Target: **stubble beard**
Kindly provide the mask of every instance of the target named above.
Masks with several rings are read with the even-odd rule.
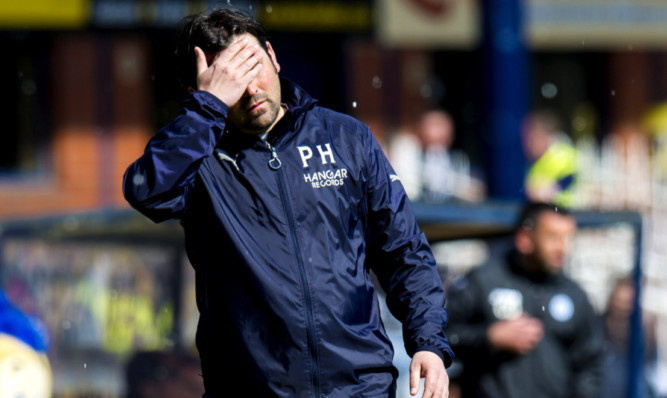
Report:
[[[236,126],[239,130],[245,133],[259,135],[266,133],[275,124],[280,112],[280,104],[275,103],[271,98],[267,97],[263,98],[251,98],[246,101],[247,104],[258,103],[256,102],[265,101],[261,106],[265,108],[259,113],[254,115],[249,112],[251,111],[244,111],[244,119],[241,125]]]
[[[252,131],[257,131],[257,133],[263,134],[264,133],[273,126],[277,119],[279,114],[280,106],[279,104],[275,104],[271,99],[267,98],[263,101],[265,101],[264,106],[267,106],[267,109],[263,112],[255,117],[250,116],[250,118],[248,121],[248,129]]]

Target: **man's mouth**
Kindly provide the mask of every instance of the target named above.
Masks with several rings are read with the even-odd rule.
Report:
[[[255,111],[264,104],[265,100],[261,100],[254,103],[247,107],[248,112],[253,112]]]

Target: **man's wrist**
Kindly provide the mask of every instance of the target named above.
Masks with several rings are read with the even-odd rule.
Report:
[[[445,366],[446,367],[447,367],[451,364],[452,360],[448,355],[443,354],[443,353],[439,348],[430,346],[420,346],[422,347],[418,347],[415,351],[415,354],[419,352],[424,351],[431,352],[437,355],[443,362]]]

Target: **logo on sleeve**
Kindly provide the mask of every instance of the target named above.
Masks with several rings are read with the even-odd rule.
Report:
[[[218,158],[222,161],[226,161],[229,162],[235,167],[238,172],[239,168],[236,161],[236,158],[233,158],[226,153],[219,149],[217,151]]]
[[[310,146],[297,146],[302,163],[303,169],[310,169],[310,162],[323,165],[331,165],[329,169],[321,171],[311,171],[305,170],[303,176],[305,182],[311,184],[312,188],[316,189],[320,188],[336,186],[342,186],[348,177],[348,170],[344,168],[336,168],[333,166],[336,162],[330,142],[323,145],[315,145],[316,153]],[[313,158],[317,152],[320,162]]]

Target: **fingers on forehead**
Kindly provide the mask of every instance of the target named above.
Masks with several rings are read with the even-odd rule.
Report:
[[[234,36],[231,38],[231,42],[230,46],[235,45],[241,45],[245,43],[250,44],[252,44],[250,40],[254,38],[254,36],[248,33],[243,33]]]

